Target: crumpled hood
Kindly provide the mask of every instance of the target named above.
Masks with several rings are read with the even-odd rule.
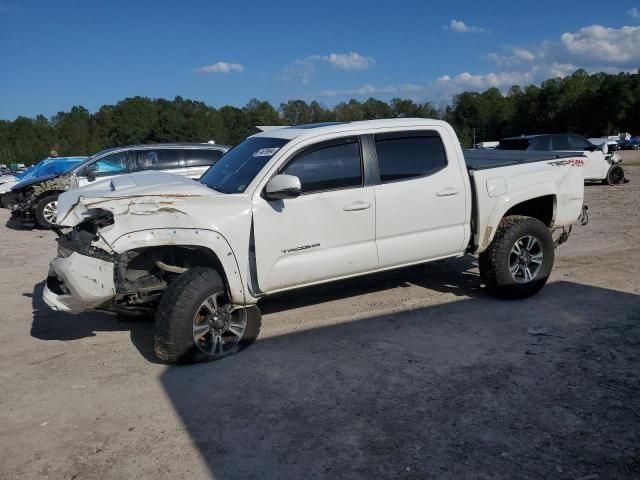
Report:
[[[57,209],[58,217],[58,225],[72,227],[93,216],[96,209],[104,209],[112,211],[115,215],[125,213],[137,215],[150,214],[156,211],[168,211],[177,199],[183,200],[187,198],[217,196],[216,192],[194,180],[164,172],[148,171],[114,177],[109,180],[101,181],[76,189],[64,193],[59,196]]]
[[[11,188],[11,191],[17,191],[23,188],[30,186],[35,185],[39,183],[51,180],[62,175],[58,174],[50,174],[39,177],[33,178],[22,181],[18,183]]]

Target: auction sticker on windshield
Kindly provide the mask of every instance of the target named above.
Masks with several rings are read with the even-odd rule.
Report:
[[[262,148],[255,152],[252,156],[255,157],[269,157],[274,155],[279,149],[279,147],[271,147],[269,148]]]

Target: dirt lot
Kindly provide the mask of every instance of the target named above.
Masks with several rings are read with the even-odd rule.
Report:
[[[485,479],[494,478],[623,479],[640,478],[640,213],[640,167],[630,167],[630,183],[620,187],[590,186],[585,189],[592,220],[559,249],[551,283],[534,298],[513,303],[489,298],[480,288],[475,259],[466,258],[300,292],[264,302],[264,332],[256,344],[239,355],[211,364],[171,367],[156,362],[152,354],[152,323],[120,323],[104,312],[71,316],[51,312],[40,300],[43,279],[55,250],[52,232],[0,229],[0,340],[0,478],[102,479],[107,478],[406,478]],[[2,210],[0,224],[6,223],[7,211]]]

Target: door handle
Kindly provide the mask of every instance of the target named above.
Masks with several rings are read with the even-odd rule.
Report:
[[[441,190],[436,193],[436,196],[441,197],[458,195],[462,191],[458,188],[450,187],[446,187],[445,189]]]
[[[369,202],[357,201],[343,207],[344,212],[345,211],[358,211],[367,209],[371,207],[371,203]]]

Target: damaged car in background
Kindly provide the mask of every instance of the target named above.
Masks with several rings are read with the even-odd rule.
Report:
[[[464,154],[452,126],[440,120],[400,119],[312,125],[274,129],[250,137],[231,150],[197,182],[160,172],[147,172],[118,177],[60,195],[58,206],[58,256],[52,262],[42,297],[52,309],[74,313],[95,309],[116,312],[122,316],[155,315],[155,354],[166,362],[213,360],[238,351],[256,339],[262,326],[258,300],[272,294],[321,283],[468,254],[479,255],[481,282],[499,297],[522,298],[535,294],[547,282],[553,265],[555,247],[567,240],[572,225],[583,216],[583,156],[527,152],[481,151]]]
[[[130,173],[151,170],[159,170],[195,179],[199,178],[209,167],[219,160],[229,148],[227,145],[182,143],[184,144],[161,144],[130,146],[110,149],[94,154],[84,162],[61,174],[52,174],[24,181],[15,185],[3,196],[2,200],[12,211],[12,221],[23,226],[38,226],[42,228],[50,228],[57,222],[57,203],[59,195],[64,192],[87,185],[97,180],[104,180]]]
[[[8,192],[16,185],[22,182],[33,181],[37,181],[45,177],[49,178],[58,175],[65,173],[84,161],[87,157],[58,157],[54,158],[49,158],[42,160],[35,165],[20,173],[13,175],[7,175],[0,177],[0,203],[3,208],[9,208],[9,195],[4,195]]]
[[[564,154],[582,154],[584,158],[584,176],[585,182],[600,182],[606,185],[619,185],[625,182],[625,173],[621,165],[622,159],[615,151],[611,151],[605,139],[596,144],[579,135],[571,133],[563,134],[547,134],[527,135],[502,139],[496,148],[500,150],[518,150],[556,152]]]

